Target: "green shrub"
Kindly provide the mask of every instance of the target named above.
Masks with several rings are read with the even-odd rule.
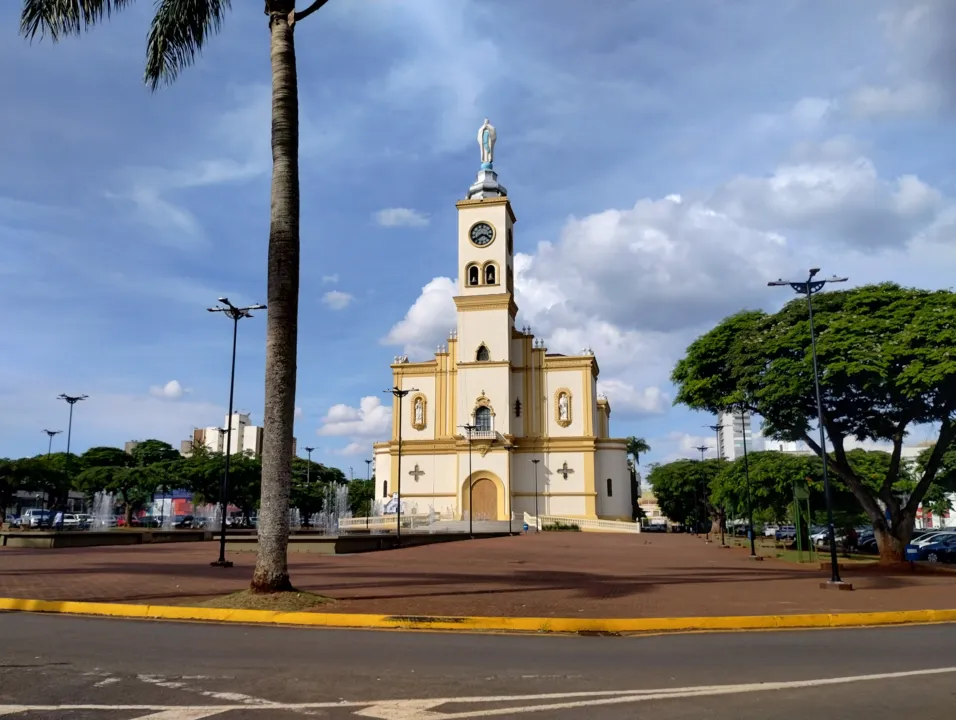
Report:
[[[542,525],[542,531],[549,532],[581,532],[580,527],[576,524],[558,521],[552,524],[548,524]]]

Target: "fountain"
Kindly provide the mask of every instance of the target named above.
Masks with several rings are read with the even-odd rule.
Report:
[[[347,485],[339,485],[329,489],[324,507],[316,524],[320,527],[325,535],[338,535],[339,520],[352,517],[349,502],[349,489]]]
[[[116,526],[114,494],[106,492],[94,492],[91,514],[93,519],[91,529],[95,531],[102,531],[111,529]]]

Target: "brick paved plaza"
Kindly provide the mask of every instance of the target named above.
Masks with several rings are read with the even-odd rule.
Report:
[[[857,588],[852,594],[821,591],[818,583],[828,575],[817,568],[775,561],[751,562],[745,549],[724,549],[687,535],[547,534],[467,541],[360,555],[324,556],[300,553],[289,554],[294,586],[337,599],[323,610],[364,613],[503,616],[634,617],[767,614],[956,608],[956,576],[847,570],[844,574]],[[151,546],[50,550],[0,549],[0,597],[168,604],[188,604],[247,587],[254,564],[253,554],[232,554],[236,567],[226,570],[208,567],[218,552],[215,542]]]

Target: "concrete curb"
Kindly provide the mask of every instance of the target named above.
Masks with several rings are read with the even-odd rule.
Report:
[[[11,611],[144,619],[362,629],[396,629],[491,632],[626,634],[630,633],[724,631],[861,627],[956,622],[956,610],[929,610],[852,613],[750,616],[596,619],[577,618],[393,616],[362,614],[291,612],[184,607],[0,598],[0,611]]]

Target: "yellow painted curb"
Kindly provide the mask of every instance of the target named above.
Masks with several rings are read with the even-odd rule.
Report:
[[[619,633],[764,630],[781,629],[855,627],[956,622],[956,610],[931,610],[820,614],[655,618],[590,619],[585,618],[479,617],[392,616],[386,615],[270,611],[37,600],[0,597],[0,611],[12,611],[116,617],[120,618],[207,621],[228,623],[289,625],[333,628],[498,631],[546,633]]]

